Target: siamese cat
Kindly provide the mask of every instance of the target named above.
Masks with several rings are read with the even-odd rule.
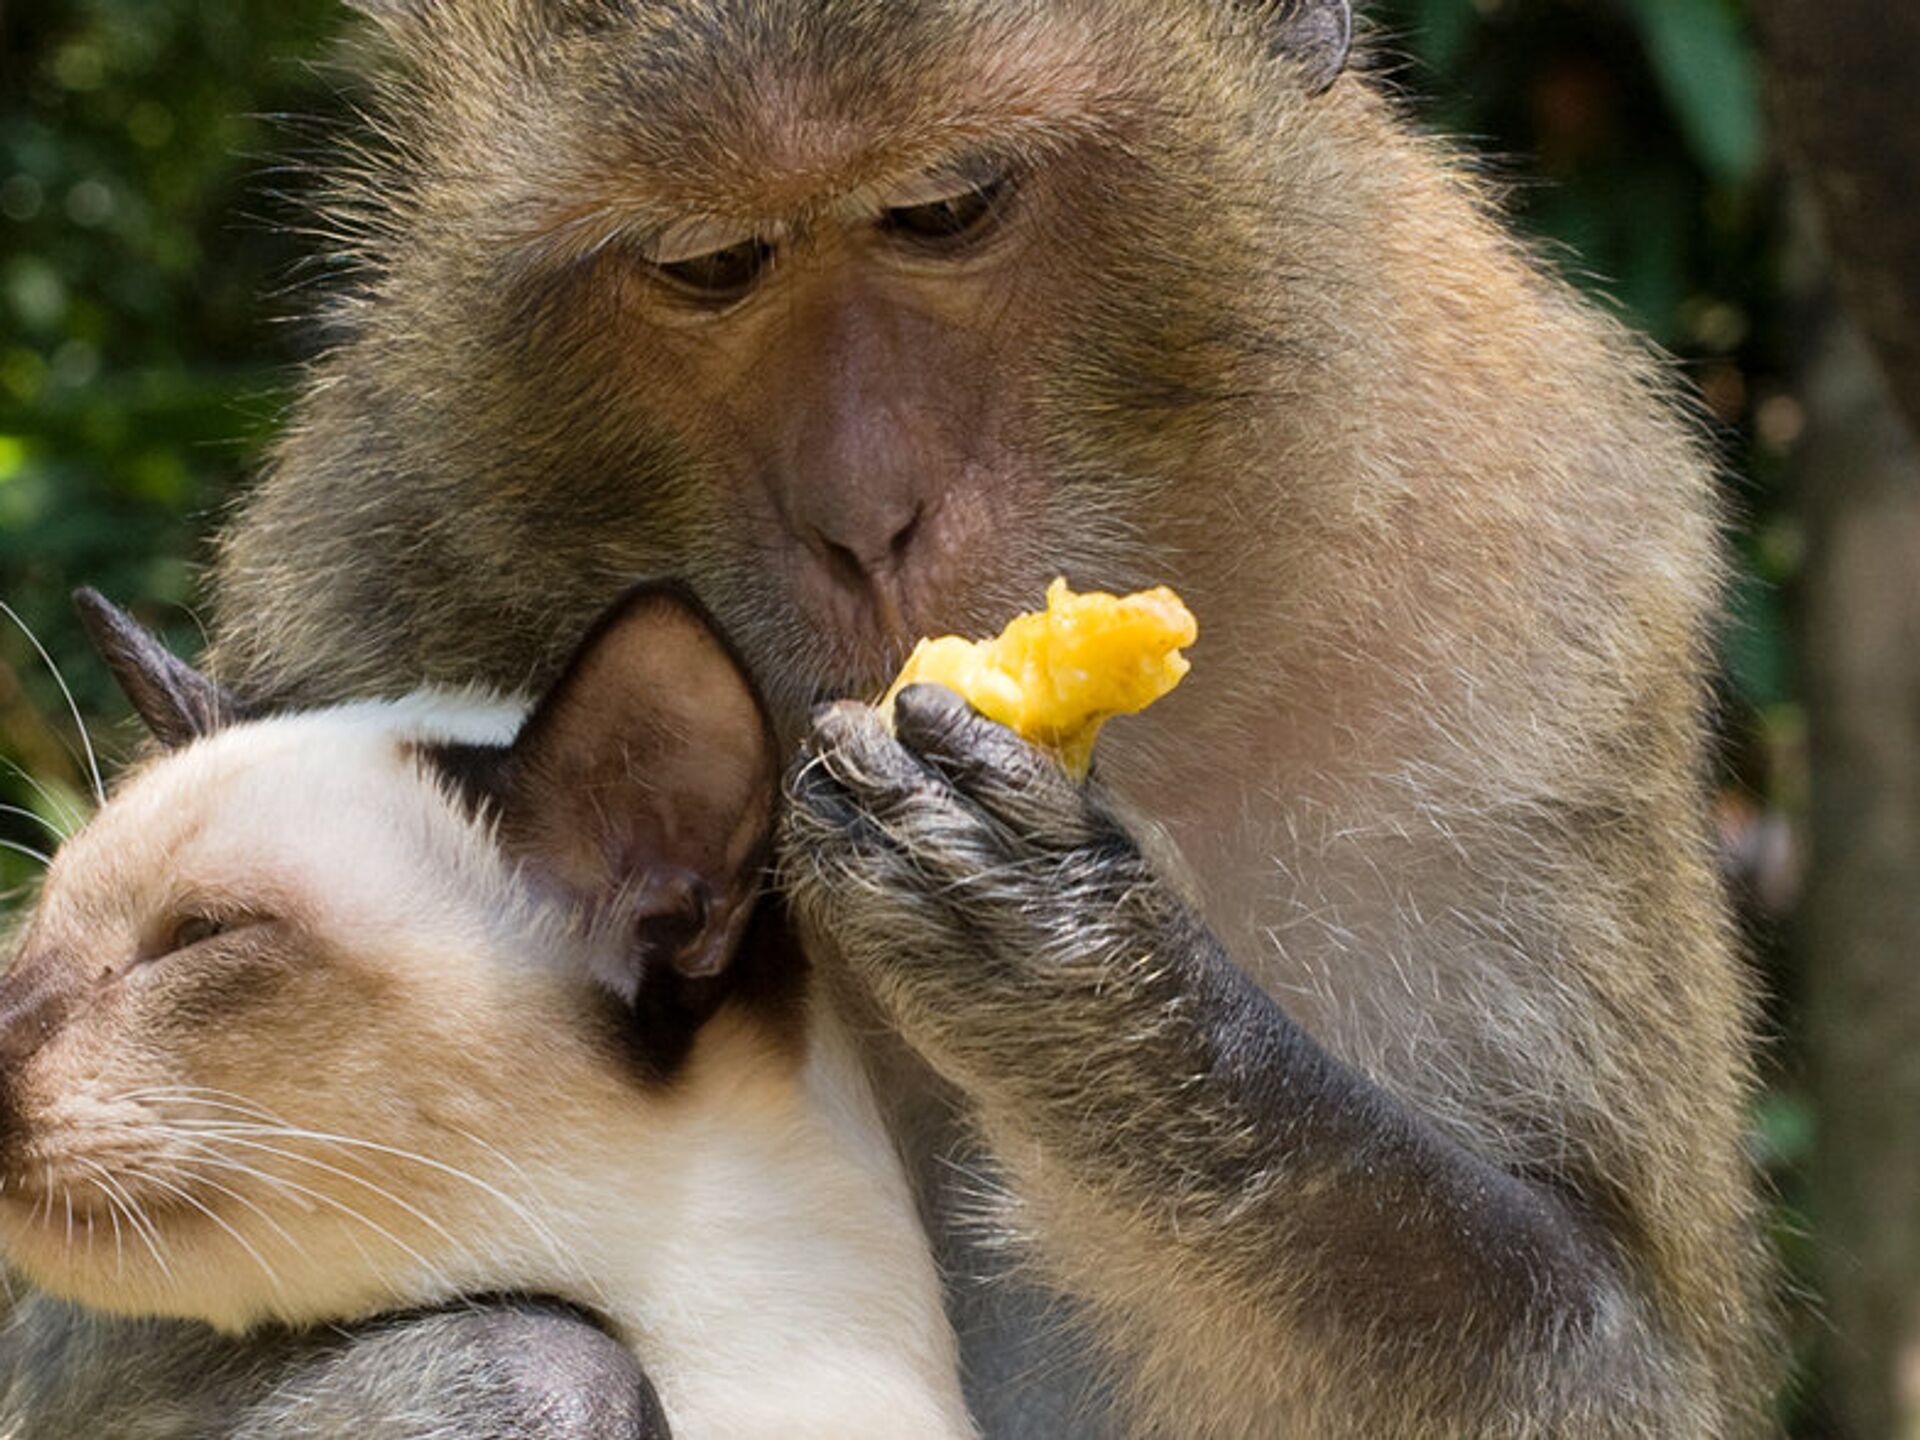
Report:
[[[165,752],[127,776],[106,806],[56,854],[0,990],[0,1233],[11,1265],[45,1291],[118,1314],[197,1318],[226,1332],[340,1321],[482,1293],[554,1296],[592,1313],[643,1362],[676,1437],[971,1437],[933,1261],[854,1046],[760,894],[780,764],[754,687],[697,603],[671,586],[636,589],[603,618],[554,687],[532,709],[473,695],[430,693],[296,714],[256,715],[91,591],[79,597],[91,634]]]

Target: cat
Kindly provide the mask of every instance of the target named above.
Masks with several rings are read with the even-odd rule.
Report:
[[[848,1027],[783,935],[777,902],[760,893],[780,774],[774,740],[753,685],[698,603],[671,585],[635,589],[603,616],[555,685],[531,707],[477,694],[423,693],[302,713],[268,714],[223,691],[99,596],[82,591],[82,617],[161,747],[55,855],[0,989],[0,1239],[14,1268],[43,1290],[107,1312],[199,1319],[225,1332],[341,1321],[483,1293],[552,1296],[588,1311],[640,1359],[676,1437],[971,1437],[934,1264]]]

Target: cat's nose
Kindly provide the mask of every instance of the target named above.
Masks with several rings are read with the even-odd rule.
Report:
[[[54,967],[24,956],[0,982],[0,1167],[11,1165],[26,1135],[27,1121],[23,1098],[23,1077],[32,1060],[59,1029],[71,1007],[70,991],[53,980]]]
[[[58,982],[55,963],[36,957],[23,957],[0,982],[0,1073],[9,1072],[38,1052],[59,1028],[73,1005],[70,988]]]

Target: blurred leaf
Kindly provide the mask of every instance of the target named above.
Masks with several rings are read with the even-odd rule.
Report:
[[[1469,0],[1420,0],[1413,42],[1420,57],[1437,72],[1450,72],[1458,66],[1481,19],[1476,8]]]
[[[1757,1163],[1767,1168],[1801,1164],[1811,1158],[1816,1132],[1816,1116],[1812,1105],[1804,1096],[1775,1093],[1762,1098],[1756,1109],[1752,1131]]]
[[[1638,23],[1661,88],[1688,137],[1695,156],[1714,177],[1724,183],[1742,182],[1757,173],[1764,149],[1756,54],[1727,0],[1625,0]]]
[[[1776,706],[1793,697],[1787,626],[1778,589],[1759,577],[1750,566],[1738,565],[1732,582],[1722,646],[1724,663],[1740,698],[1756,713]]]

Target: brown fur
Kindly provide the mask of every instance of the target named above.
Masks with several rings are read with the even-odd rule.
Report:
[[[1745,999],[1700,824],[1704,640],[1718,582],[1710,469],[1657,364],[1522,253],[1444,147],[1416,136],[1374,84],[1352,75],[1312,98],[1246,11],[1200,0],[1069,0],[1046,6],[692,0],[641,8],[472,0],[400,12],[379,115],[386,146],[334,199],[363,265],[333,315],[343,340],[319,365],[271,472],[230,531],[220,572],[219,666],[244,687],[307,698],[479,678],[514,685],[550,671],[575,629],[636,574],[683,574],[737,634],[792,735],[812,698],[877,688],[898,654],[878,609],[820,589],[784,519],[767,455],[792,449],[798,383],[832,347],[866,257],[830,218],[836,198],[981,140],[1014,152],[1032,172],[999,255],[904,301],[945,412],[916,442],[939,460],[929,553],[898,595],[907,631],[990,630],[1062,571],[1079,585],[1175,584],[1203,622],[1192,680],[1151,716],[1114,730],[1102,758],[1112,788],[1164,828],[1197,880],[1203,916],[1231,953],[1325,1048],[1471,1151],[1566,1196],[1610,1238],[1635,1298],[1631,1339],[1601,1367],[1617,1408],[1546,1349],[1537,1412],[1504,1416],[1497,1433],[1736,1434],[1758,1410],[1750,1185],[1739,1142],[1748,1085]],[[1215,1251],[1196,1264],[1064,1157],[1085,1148],[995,1093],[990,1077],[970,1096],[1012,1185],[1039,1274],[1084,1302],[1168,1426],[1192,1434],[1466,1433],[1451,1378],[1502,1361],[1438,1348],[1401,1370],[1314,1342]],[[622,260],[619,227],[692,213],[798,227],[769,299],[722,321],[687,323]],[[1050,1018],[1049,1053],[1079,1053],[1072,1007]]]

